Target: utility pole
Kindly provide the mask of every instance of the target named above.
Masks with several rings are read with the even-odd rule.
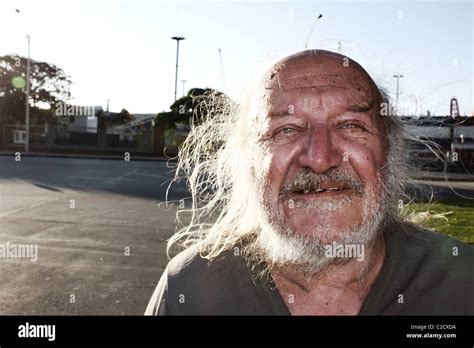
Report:
[[[401,74],[396,74],[392,76],[395,78],[397,78],[396,96],[396,113],[398,116],[398,112],[399,94],[400,94],[399,89],[399,80],[404,76]]]
[[[175,83],[175,102],[177,98],[177,88],[178,74],[178,70],[179,52],[179,43],[180,41],[186,39],[183,37],[176,36],[171,38],[174,40],[176,40],[177,44],[176,62],[176,66]]]
[[[30,35],[26,35],[27,43],[27,62],[26,85],[26,91],[25,114],[25,152],[29,152],[30,125],[30,108],[29,104],[30,94],[30,66],[31,62],[30,55]],[[19,9],[15,9],[15,13],[22,14]]]
[[[26,135],[25,140],[25,152],[29,152],[30,129],[30,107],[29,103],[30,95],[30,36],[28,35],[25,37],[27,38],[28,46],[27,67],[26,84],[26,88],[25,119],[25,131]]]

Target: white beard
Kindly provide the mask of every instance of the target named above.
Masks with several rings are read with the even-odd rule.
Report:
[[[374,193],[366,193],[364,199],[364,204],[361,223],[353,227],[340,230],[334,235],[334,226],[323,224],[312,227],[311,233],[296,233],[288,228],[283,221],[281,212],[276,208],[268,209],[261,215],[264,219],[260,223],[261,229],[255,241],[255,246],[270,264],[277,266],[297,265],[304,272],[308,274],[316,273],[338,259],[325,256],[325,246],[334,242],[343,245],[369,245],[377,236],[381,225],[386,215],[385,198],[382,194],[378,199]],[[319,205],[318,215],[323,208],[326,212],[337,213],[338,209],[342,213],[349,203],[346,197],[338,202],[327,202],[326,207]],[[331,238],[327,235],[334,236]]]
[[[260,204],[255,204],[253,216],[257,218],[259,227],[256,237],[249,246],[247,256],[254,261],[265,261],[268,268],[275,267],[296,266],[307,275],[313,275],[334,262],[343,260],[325,255],[325,246],[335,242],[342,245],[364,245],[365,250],[376,240],[384,225],[392,216],[392,205],[398,194],[399,183],[397,173],[394,168],[391,154],[389,152],[387,168],[383,169],[385,173],[377,184],[365,188],[361,197],[363,202],[360,223],[350,228],[341,229],[334,234],[336,227],[326,224],[311,227],[310,233],[296,233],[288,228],[283,217],[282,207],[276,203],[272,206],[268,206],[266,198],[270,195],[264,184],[255,188],[255,198]],[[353,204],[352,197],[344,197],[337,199],[320,201],[316,208],[313,202],[295,202],[295,207],[306,209],[318,209],[319,215],[340,213],[343,217],[343,212],[349,205]],[[263,180],[257,180],[254,184],[258,185]],[[260,179],[267,176],[261,173]]]

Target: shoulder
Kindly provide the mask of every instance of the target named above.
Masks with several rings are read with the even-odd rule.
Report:
[[[232,300],[238,297],[238,292],[245,283],[247,289],[250,285],[251,274],[244,259],[232,250],[225,251],[211,261],[202,256],[197,247],[191,247],[181,252],[170,260],[162,276],[148,307],[146,314],[196,314],[231,311],[236,310],[229,307]]]
[[[387,244],[388,257],[394,256],[396,262],[409,264],[420,269],[430,268],[430,272],[440,271],[452,271],[462,278],[468,278],[470,273],[469,267],[474,263],[474,247],[444,234],[428,230],[416,225],[407,223],[403,223],[385,233]]]
[[[412,312],[424,314],[474,314],[474,302],[469,294],[474,292],[474,280],[472,276],[472,266],[474,262],[474,248],[470,245],[464,243],[449,236],[422,228],[416,225],[404,223],[385,232],[387,251],[386,261],[390,270],[387,275],[387,282],[394,292],[394,298],[400,294],[405,294],[405,306],[398,306],[407,312],[402,313],[408,314]]]
[[[204,268],[206,265],[206,260],[202,258],[197,247],[194,246],[181,252],[172,258],[169,262],[167,266],[167,272],[168,277],[178,277],[184,273],[196,268]]]
[[[385,235],[387,242],[392,244],[396,247],[415,252],[426,257],[437,257],[441,255],[458,257],[456,256],[460,256],[460,259],[469,258],[474,258],[474,247],[451,237],[447,235],[426,229],[414,224],[408,223],[401,223],[389,229]]]
[[[202,281],[204,279],[225,277],[228,274],[237,270],[241,271],[245,266],[245,262],[239,255],[235,255],[232,250],[227,250],[211,260],[203,256],[200,250],[196,245],[181,252],[171,259],[167,267],[167,275],[169,281],[186,282]]]

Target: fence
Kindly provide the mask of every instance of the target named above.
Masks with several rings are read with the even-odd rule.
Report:
[[[30,130],[29,145],[32,150],[43,151],[60,151],[65,152],[69,151],[112,152],[131,152],[149,154],[153,154],[154,148],[154,130],[150,129],[128,132],[124,130],[112,128],[108,129],[104,137],[106,140],[101,143],[99,134],[96,128],[80,127],[69,129],[59,126],[52,126],[47,125],[31,125]],[[8,124],[4,126],[3,132],[4,146],[6,149],[19,150],[23,149],[25,144],[26,136],[25,126]]]
[[[19,148],[19,149],[23,148],[25,143],[26,137],[26,131],[24,125],[5,125],[3,131],[3,137],[5,146],[8,147]],[[43,147],[47,146],[47,127],[41,126],[30,126],[30,130],[29,143],[31,147]]]
[[[59,126],[39,125],[31,125],[30,130],[30,149],[34,151],[85,152],[102,152],[121,153],[126,152],[150,155],[160,151],[157,155],[163,156],[163,147],[167,155],[175,156],[182,141],[186,138],[188,130],[181,127],[165,130],[162,135],[159,131],[155,135],[155,128],[139,126],[132,128],[126,128],[122,126],[110,127],[102,134],[98,133],[96,128],[78,127],[72,129]],[[427,138],[437,145],[433,147],[438,156],[431,151],[427,147],[417,143],[408,143],[409,160],[416,166],[424,170],[435,171],[444,170],[446,164],[450,171],[474,171],[474,126],[445,126],[441,127],[425,126],[411,126],[410,129],[412,134],[421,138]],[[10,124],[4,126],[3,132],[4,148],[11,150],[23,150],[26,134],[24,125],[14,125]],[[162,142],[162,150],[158,150],[155,142]],[[439,158],[446,158],[447,162]]]
[[[119,127],[115,127],[107,129],[106,149],[112,151],[118,151],[123,152],[128,151],[133,151],[143,153],[154,153],[154,128],[149,129],[145,128],[137,127],[137,129],[131,129]]]
[[[409,159],[411,164],[423,170],[430,171],[442,171],[446,169],[450,172],[469,172],[474,170],[474,126],[447,125],[441,126],[420,126],[413,125],[408,128],[410,134],[422,140],[429,140],[428,146],[415,142],[410,141],[408,145]]]

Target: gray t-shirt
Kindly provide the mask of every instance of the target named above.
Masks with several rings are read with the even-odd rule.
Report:
[[[366,298],[359,315],[474,315],[474,247],[451,238],[407,224],[387,229],[384,234],[386,242],[386,255],[381,271]],[[194,247],[180,253],[169,262],[161,278],[146,310],[145,315],[291,315],[270,276],[257,277],[258,268],[251,270],[242,256],[236,256],[232,249],[227,251],[211,262],[199,256]]]

